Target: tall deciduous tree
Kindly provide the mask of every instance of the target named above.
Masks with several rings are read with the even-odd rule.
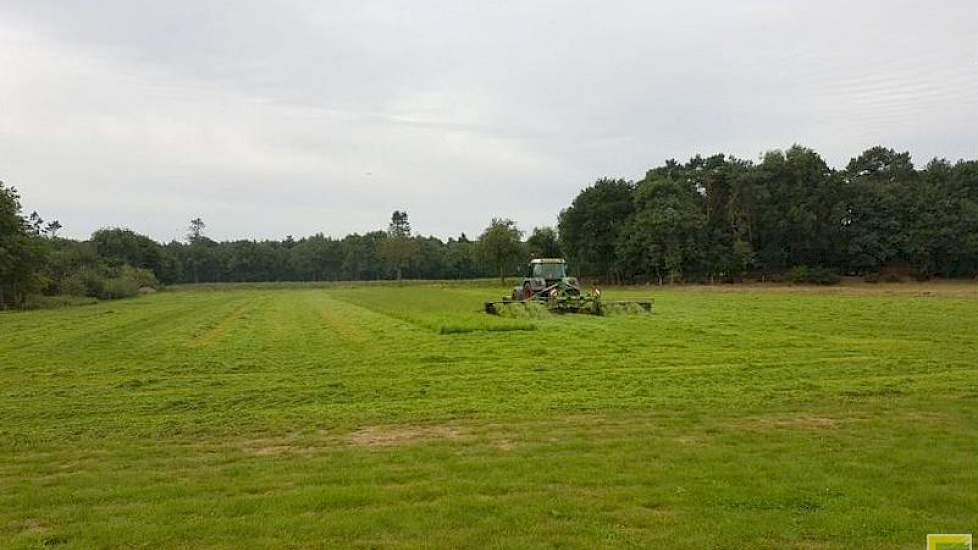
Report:
[[[500,278],[501,282],[505,283],[505,276],[515,268],[522,258],[523,254],[523,246],[521,240],[523,234],[511,219],[493,218],[490,224],[482,233],[478,242],[478,255],[485,265],[490,266]]]
[[[535,227],[527,241],[527,246],[529,255],[534,258],[554,258],[561,257],[561,251],[556,230],[551,227]]]
[[[115,261],[120,264],[124,263],[135,267],[149,269],[157,273],[161,272],[162,260],[162,248],[160,244],[146,236],[138,234],[129,229],[119,228],[106,228],[98,230],[92,234],[90,240],[96,251],[103,258]]]
[[[20,198],[15,188],[7,187],[0,181],[0,308],[5,308],[8,304],[19,305],[28,293],[38,290],[44,284],[40,277],[47,251],[46,242],[41,237],[41,218],[34,212],[31,221],[25,220],[21,214]]]
[[[884,265],[909,264],[911,260],[909,253],[909,219],[913,194],[917,177],[909,153],[898,153],[891,149],[877,146],[869,149],[850,161],[843,174],[846,185],[846,217],[844,227],[847,249],[847,260],[857,271],[874,270]]]
[[[560,213],[558,226],[561,248],[568,257],[574,269],[585,275],[600,275],[612,280],[617,278],[615,254],[620,234],[633,210],[633,185],[625,180],[599,179],[595,184],[585,189],[577,196],[569,207]]]
[[[705,217],[701,207],[702,197],[687,179],[680,180],[666,177],[647,179],[637,189],[635,202],[636,210],[625,230],[619,249],[621,260],[636,274],[654,277],[661,284],[667,276],[671,282],[684,279],[685,274],[702,258],[702,237],[705,224]]]

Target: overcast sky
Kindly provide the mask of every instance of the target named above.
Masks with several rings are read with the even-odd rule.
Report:
[[[816,149],[836,168],[875,143],[910,151],[919,165],[934,156],[978,159],[978,3],[974,1],[792,1],[570,2],[520,1],[442,2],[121,0],[74,2],[0,0],[0,179],[20,189],[25,208],[62,221],[67,236],[83,238],[102,226],[125,226],[163,241],[184,236],[189,218],[202,216],[212,238],[278,238],[323,232],[335,236],[385,227],[393,209],[407,209],[415,231],[442,237],[478,234],[492,216],[513,217],[523,229],[555,224],[557,214],[584,187],[602,175],[635,179],[666,159],[721,152],[755,160],[763,151],[799,143]]]

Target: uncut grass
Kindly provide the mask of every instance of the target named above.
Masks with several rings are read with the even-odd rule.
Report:
[[[562,316],[533,321],[538,330],[441,335],[386,305],[394,298],[413,316],[469,316],[498,288],[392,288],[388,296],[354,289],[263,289],[170,293],[80,308],[0,315],[0,547],[212,546],[546,546],[918,548],[927,532],[974,532],[978,430],[974,335],[978,326],[978,303],[965,292],[887,295],[877,293],[657,290],[655,315],[614,317]],[[608,292],[613,299],[648,295],[646,288]],[[354,434],[390,434],[376,445]]]

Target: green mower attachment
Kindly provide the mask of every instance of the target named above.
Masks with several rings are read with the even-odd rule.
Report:
[[[583,313],[603,316],[612,310],[621,309],[635,309],[652,312],[653,300],[623,301],[602,301],[600,290],[596,288],[586,291],[581,289],[576,278],[567,276],[566,271],[566,262],[562,259],[532,259],[529,265],[528,276],[523,279],[522,285],[514,287],[510,296],[496,301],[487,301],[484,305],[486,314],[499,314],[501,309],[535,304],[543,306],[552,313]]]

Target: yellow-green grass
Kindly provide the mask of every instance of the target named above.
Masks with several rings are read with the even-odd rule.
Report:
[[[201,547],[394,547],[923,548],[927,532],[978,532],[978,284],[858,286],[823,289],[776,287],[628,288],[605,291],[610,299],[655,296],[656,314],[498,319],[480,313],[483,300],[503,294],[502,287],[463,285],[374,285],[191,287],[128,300],[55,310],[0,314],[0,548]]]

